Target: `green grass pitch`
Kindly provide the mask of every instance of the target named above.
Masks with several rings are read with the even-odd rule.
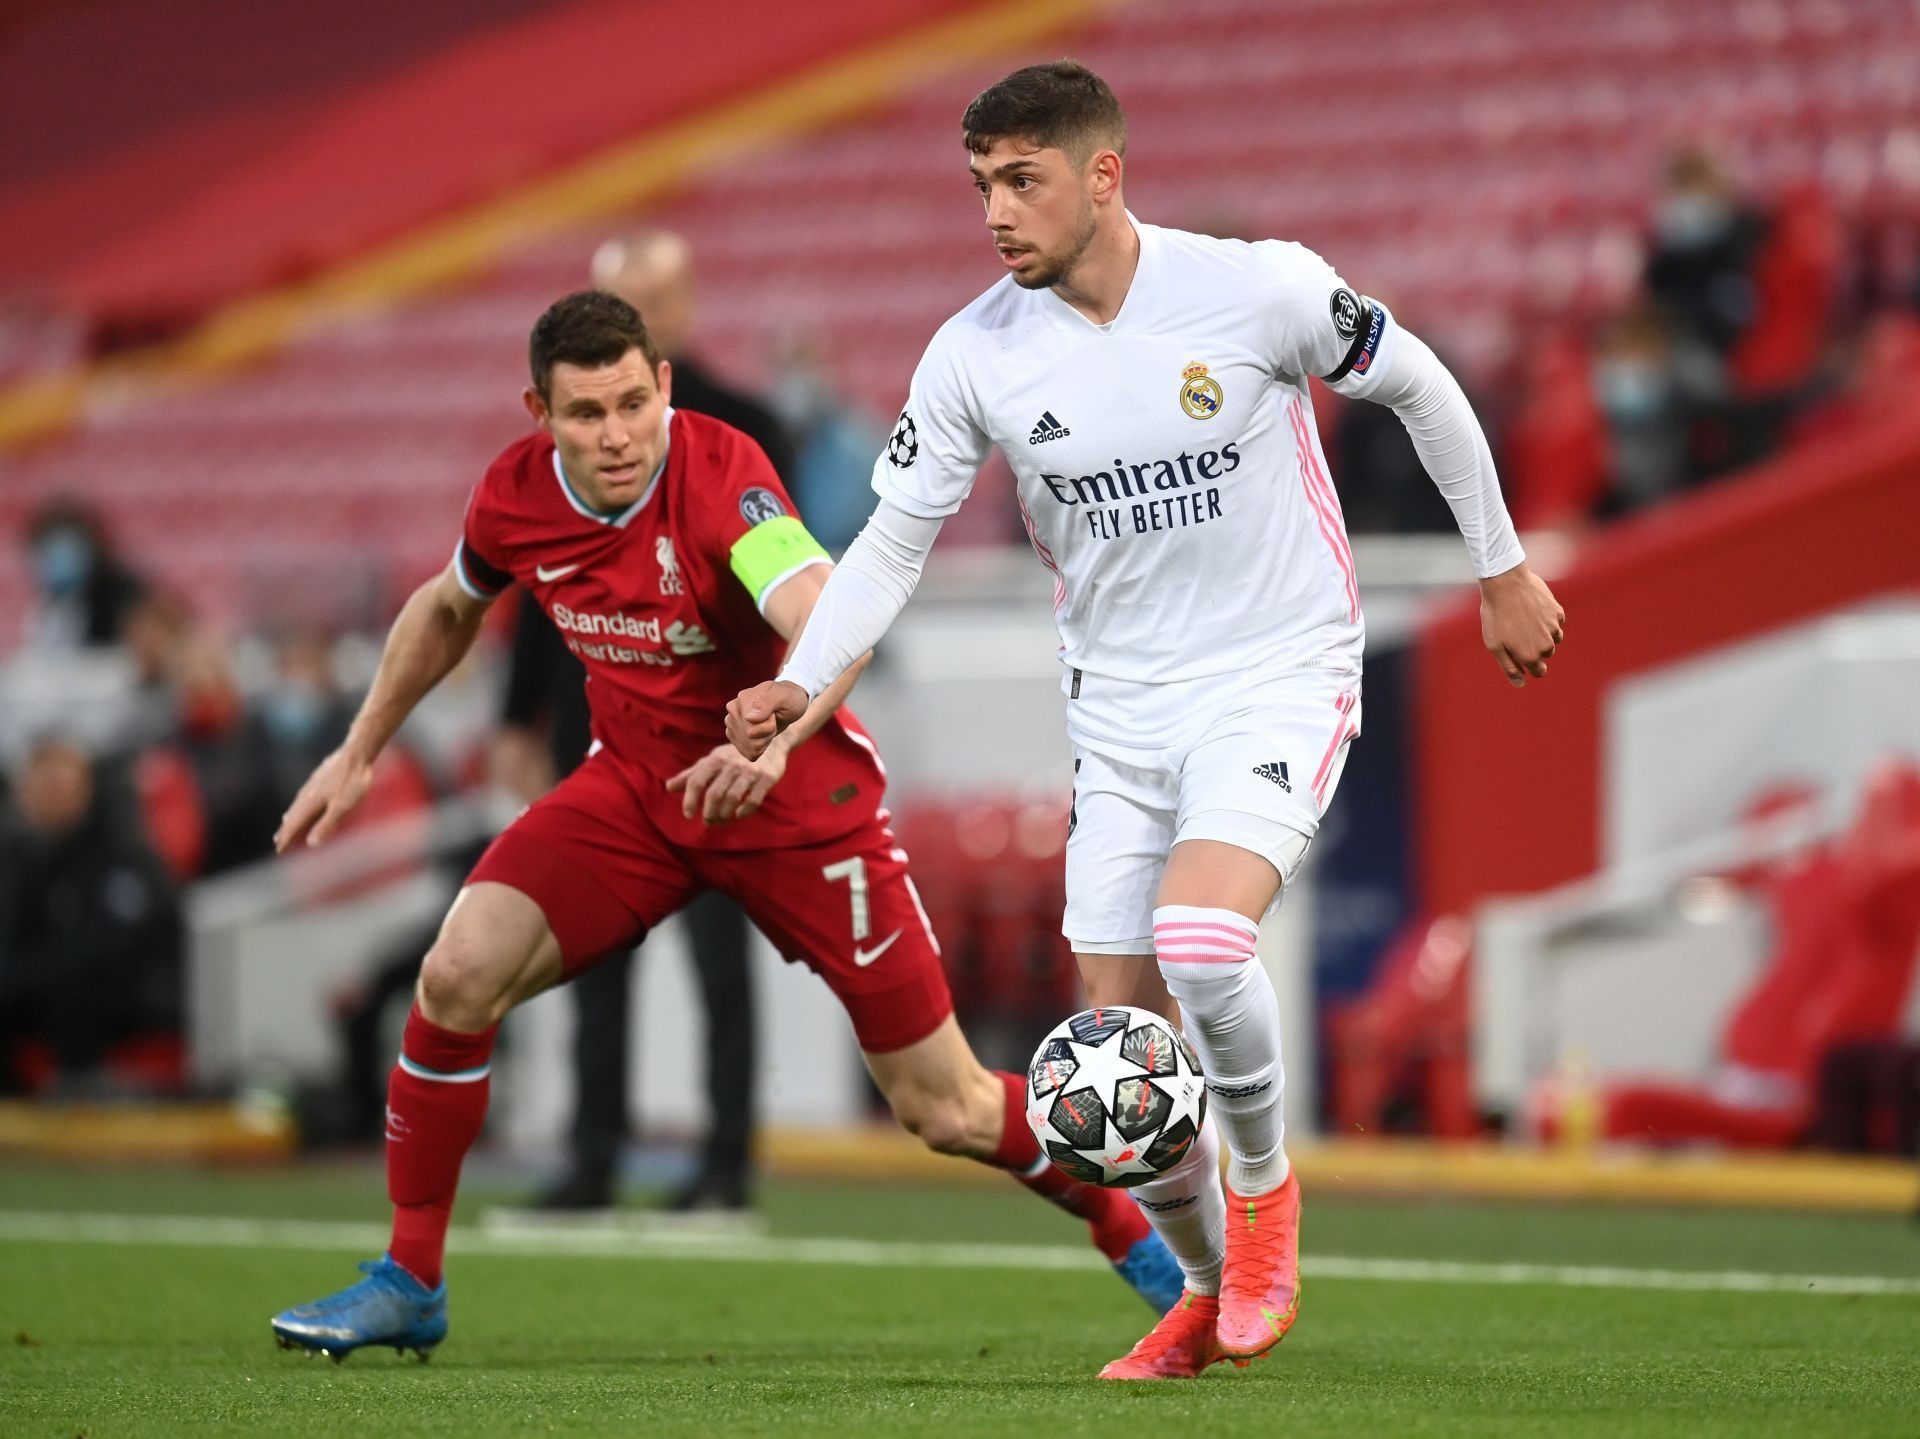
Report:
[[[0,1435],[460,1435],[1105,1435],[1151,1432],[1198,1436],[1425,1435],[1912,1435],[1920,1432],[1920,1228],[1898,1219],[1307,1199],[1303,1317],[1283,1347],[1245,1372],[1217,1367],[1198,1383],[1114,1386],[1090,1376],[1143,1332],[1152,1316],[1111,1278],[1090,1267],[1026,1268],[786,1261],[458,1252],[451,1263],[453,1334],[430,1364],[364,1351],[339,1366],[275,1350],[265,1321],[274,1310],[348,1283],[361,1249],[142,1241],[138,1233],[80,1243],[22,1231],[88,1214],[369,1222],[381,1216],[378,1182],[365,1171],[309,1169],[246,1177],[57,1170],[0,1167]],[[767,1195],[775,1237],[1057,1246],[1073,1245],[1076,1226],[1014,1191],[788,1184]],[[1614,1288],[1538,1280],[1498,1283],[1478,1267],[1406,1280],[1341,1276],[1335,1258],[1635,1269]],[[1669,1273],[1868,1276],[1894,1292],[1644,1287]],[[475,1186],[464,1212],[508,1196]]]

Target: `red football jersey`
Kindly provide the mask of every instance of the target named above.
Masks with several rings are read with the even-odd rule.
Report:
[[[822,841],[847,833],[874,814],[884,779],[872,742],[845,708],[790,756],[787,772],[755,815],[716,826],[681,815],[682,795],[666,791],[664,781],[724,742],[724,709],[738,692],[776,673],[786,644],[760,613],[756,603],[793,573],[826,557],[798,524],[792,501],[757,443],[710,416],[676,410],[669,415],[669,449],[661,472],[634,503],[614,516],[596,512],[571,488],[551,438],[541,432],[513,444],[493,464],[471,497],[456,561],[461,585],[478,598],[492,598],[514,581],[526,587],[585,665],[595,738],[619,761],[664,835],[672,842],[703,848],[750,849]]]

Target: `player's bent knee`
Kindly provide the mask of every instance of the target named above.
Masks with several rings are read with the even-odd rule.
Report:
[[[475,1030],[497,1022],[510,1006],[510,986],[518,967],[498,946],[457,934],[442,933],[423,961],[418,987],[419,1004],[428,1020],[462,1030]]]

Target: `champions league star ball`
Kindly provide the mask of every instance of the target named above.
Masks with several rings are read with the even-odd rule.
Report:
[[[1144,1009],[1121,1006],[1082,1011],[1061,1023],[1043,1040],[1028,1070],[1026,1116],[1045,1156],[1074,1179],[1106,1187],[1130,1187],[1146,1182],[1178,1164],[1196,1141],[1207,1110],[1205,1087],[1199,1063],[1187,1041],[1162,1017]]]

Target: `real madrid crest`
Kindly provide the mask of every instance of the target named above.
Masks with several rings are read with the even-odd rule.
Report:
[[[1183,367],[1179,398],[1182,408],[1190,417],[1199,420],[1210,420],[1220,412],[1224,399],[1223,392],[1219,384],[1209,376],[1207,364],[1196,361]]]

